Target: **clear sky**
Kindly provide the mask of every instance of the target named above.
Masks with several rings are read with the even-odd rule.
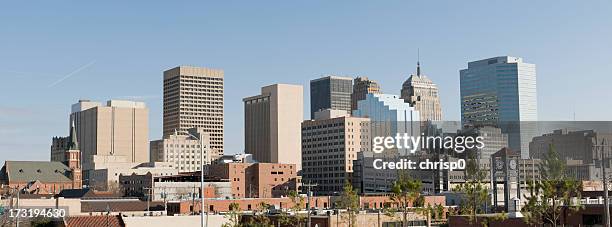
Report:
[[[305,116],[308,116],[308,80],[327,74],[367,76],[380,82],[384,92],[398,94],[402,83],[414,70],[419,47],[423,72],[439,85],[445,120],[460,120],[459,95],[459,70],[466,67],[468,61],[503,55],[524,57],[524,61],[537,64],[539,112],[539,120],[573,120],[596,120],[612,120],[612,1],[406,1],[212,1],[208,3],[181,1],[51,1],[0,3],[0,160],[49,160],[51,136],[68,136],[70,105],[81,99],[104,101],[110,99],[128,99],[144,101],[150,109],[150,139],[160,139],[162,127],[162,71],[180,65],[190,65],[225,69],[225,136],[227,153],[238,153],[243,151],[243,109],[241,98],[257,94],[261,86],[277,83],[303,84],[305,89]]]

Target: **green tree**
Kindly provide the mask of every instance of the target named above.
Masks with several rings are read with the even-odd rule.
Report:
[[[240,208],[238,203],[231,203],[229,206],[230,211],[228,213],[226,216],[226,217],[229,221],[229,223],[226,223],[221,226],[226,227],[241,227],[242,225],[240,224],[241,220]]]
[[[581,184],[576,180],[568,178],[565,174],[565,162],[560,158],[553,145],[549,145],[549,148],[543,160],[539,165],[539,168],[542,180],[528,183],[529,194],[525,196],[527,202],[522,210],[525,217],[528,222],[534,224],[546,224],[557,225],[563,208],[566,207],[571,211],[576,211],[582,208],[579,199],[575,199],[576,203],[572,205],[572,197],[581,198],[580,188]]]
[[[262,202],[258,204],[257,208],[254,212],[252,217],[246,225],[248,227],[271,227],[272,225],[268,216],[270,208],[270,205],[264,202]]]
[[[436,204],[434,208],[435,210],[436,219],[439,220],[444,218],[444,205],[440,204]]]
[[[349,226],[356,226],[356,216],[359,211],[359,197],[357,193],[350,182],[346,181],[344,186],[343,191],[340,197],[340,201],[337,204],[339,208],[343,209],[347,209],[346,215],[342,219],[348,219]]]
[[[459,185],[453,190],[462,194],[461,206],[459,206],[459,213],[463,215],[468,215],[469,224],[478,223],[478,215],[486,212],[484,208],[488,202],[489,198],[489,189],[486,187],[487,183],[483,180],[487,177],[485,171],[481,170],[476,155],[477,152],[466,152],[465,183]],[[486,220],[481,220],[482,225],[486,225]]]
[[[30,226],[35,227],[51,227],[56,226],[56,223],[53,222],[55,221],[51,218],[37,217],[39,218],[35,218],[31,221]]]
[[[421,197],[422,182],[416,179],[412,179],[406,172],[403,171],[398,173],[398,179],[393,182],[392,189],[392,194],[390,195],[390,199],[397,207],[387,210],[387,214],[395,216],[394,213],[398,212],[402,212],[402,226],[408,226],[408,222],[407,218],[410,210],[411,205],[418,205],[422,206],[422,204],[418,204]]]
[[[284,225],[295,226],[301,226],[305,222],[306,216],[300,212],[305,206],[305,200],[302,196],[297,193],[297,191],[292,190],[286,195],[291,199],[292,203],[291,207],[287,210],[282,211],[279,218],[279,222]]]

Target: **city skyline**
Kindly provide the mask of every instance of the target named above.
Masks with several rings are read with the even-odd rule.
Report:
[[[460,120],[458,71],[467,66],[467,62],[491,57],[507,55],[522,57],[528,62],[538,65],[538,107],[540,120],[610,120],[610,107],[596,107],[597,111],[589,111],[595,101],[610,100],[611,94],[604,89],[612,68],[607,62],[612,48],[607,40],[612,39],[612,32],[600,28],[609,26],[610,15],[606,15],[606,3],[572,4],[563,2],[558,4],[530,3],[531,8],[517,17],[511,17],[525,8],[503,4],[509,9],[486,11],[501,6],[496,2],[480,7],[481,15],[476,16],[450,11],[454,8],[469,11],[470,3],[450,3],[432,15],[422,15],[411,7],[435,8],[435,4],[415,5],[398,3],[394,6],[373,6],[375,14],[368,10],[367,19],[357,16],[372,6],[365,3],[347,5],[335,3],[302,5],[307,9],[298,10],[292,6],[281,4],[279,9],[265,11],[280,14],[259,18],[260,13],[250,12],[248,7],[263,7],[246,3],[240,6],[208,5],[212,8],[230,8],[257,19],[250,22],[238,19],[225,21],[212,18],[230,19],[234,12],[221,17],[210,9],[201,14],[189,13],[178,15],[171,22],[189,21],[185,27],[167,28],[166,32],[175,32],[194,25],[210,26],[212,30],[189,31],[179,38],[169,38],[153,28],[169,23],[157,18],[150,22],[158,26],[142,27],[130,33],[131,26],[147,25],[151,15],[160,12],[158,6],[151,6],[151,12],[145,12],[136,17],[128,15],[127,11],[119,10],[117,18],[105,17],[88,9],[77,13],[78,4],[72,6],[55,4],[46,7],[58,9],[42,12],[35,10],[23,12],[20,4],[2,8],[2,26],[8,28],[0,39],[0,75],[5,81],[1,86],[3,100],[0,105],[0,160],[49,160],[50,137],[68,135],[70,105],[80,99],[104,100],[109,99],[131,99],[145,102],[149,108],[149,140],[161,139],[162,126],[162,71],[177,65],[188,65],[224,69],[226,78],[225,111],[226,139],[234,139],[237,143],[226,143],[226,154],[242,153],[243,112],[241,98],[256,93],[261,86],[276,83],[300,84],[304,86],[304,97],[309,97],[308,81],[326,74],[366,76],[379,82],[383,93],[399,95],[400,84],[413,71],[417,48],[421,48],[421,62],[425,74],[438,84],[445,120]],[[271,34],[234,31],[227,28],[243,23],[262,26],[258,23],[277,24],[262,27]],[[307,32],[328,33],[329,37],[310,40],[295,37],[306,34],[291,28],[296,23]],[[369,35],[358,38],[345,36],[359,30],[363,22],[368,33],[393,34],[394,38]],[[326,17],[334,16],[339,7],[347,7],[346,18],[336,19],[328,27]],[[497,27],[495,22],[481,20],[488,17],[512,18],[512,23]],[[325,6],[320,19],[310,18],[307,12],[313,12],[319,6]],[[469,36],[461,25],[483,23],[481,28],[471,29]],[[519,29],[534,31],[527,37],[511,35]],[[229,41],[203,35],[216,33],[228,35]],[[304,117],[309,115],[309,101],[305,98]],[[589,16],[572,17],[582,11],[589,11]],[[284,22],[275,19],[298,13]],[[562,92],[570,84],[577,92]],[[338,32],[331,29],[336,26],[346,26]],[[38,37],[56,29],[43,40]],[[240,37],[250,33],[251,41]],[[80,33],[68,32],[75,28],[81,29]],[[438,19],[434,17],[446,13],[451,14]],[[50,19],[62,13],[69,16]],[[415,30],[423,37],[412,37]],[[557,19],[552,24],[543,18]],[[291,32],[295,35],[273,36]],[[580,57],[558,57],[570,54]],[[320,50],[327,55],[321,58]],[[117,24],[123,19],[126,24]],[[586,99],[594,102],[580,102]]]

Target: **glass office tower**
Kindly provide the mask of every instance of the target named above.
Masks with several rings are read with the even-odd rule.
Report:
[[[520,151],[523,158],[529,158],[529,143],[535,134],[535,123],[537,119],[536,65],[523,62],[522,58],[506,56],[502,56],[470,62],[467,69],[460,70],[460,83],[462,124],[484,125],[500,127],[504,133],[508,133],[508,143],[510,148],[516,151]]]
[[[310,91],[311,119],[314,119],[314,113],[318,111],[327,109],[344,110],[350,113],[351,107],[352,81],[353,79],[349,77],[327,76],[310,81]]]

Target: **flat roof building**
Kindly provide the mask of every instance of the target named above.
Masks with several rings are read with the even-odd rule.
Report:
[[[189,128],[200,128],[210,135],[210,146],[214,155],[219,156],[223,155],[224,149],[224,70],[187,66],[179,66],[174,68],[164,71],[163,82],[163,136],[166,137],[174,134],[175,130],[179,130],[179,134],[184,134]]]
[[[223,164],[213,164],[208,167],[208,176],[224,179],[228,179],[231,183],[233,198],[269,198],[285,196],[290,190],[299,190],[300,180],[297,175],[296,165],[292,164],[266,163],[225,163]]]
[[[106,105],[86,100],[78,100],[80,101],[72,106],[72,112],[70,116],[70,121],[74,126],[76,136],[79,140],[79,147],[81,154],[84,184],[88,185],[89,175],[89,171],[95,169],[95,160],[109,160],[120,159],[128,162],[141,163],[149,161],[148,142],[148,110],[144,103],[131,101],[113,100],[108,101]]]
[[[316,79],[310,81],[310,118],[314,119],[315,112],[327,109],[344,110],[350,113],[351,109],[351,97],[353,89],[352,85],[353,79],[350,77],[327,76]]]
[[[163,139],[150,142],[150,153],[151,161],[158,162],[166,162],[173,163],[173,166],[180,172],[189,172],[200,171],[203,165],[211,164],[213,161],[221,157],[217,152],[212,152],[209,133],[205,132],[205,130],[201,128],[188,129],[188,133],[200,139],[193,138],[191,135],[181,135],[177,133],[167,136]],[[200,156],[203,150],[204,152],[203,162],[202,164]]]
[[[298,170],[301,169],[301,130],[300,125],[303,120],[303,89],[301,85],[279,84],[266,86],[261,88],[261,94],[249,97],[243,99],[245,111],[245,154],[252,154],[254,159],[260,162],[267,163],[274,163],[295,164]]]
[[[366,99],[367,94],[381,94],[381,88],[377,81],[371,80],[367,77],[358,77],[354,79],[352,92],[351,97],[351,110],[356,110],[358,107],[358,101]]]
[[[537,121],[538,110],[537,106],[536,65],[524,62],[522,58],[507,56],[501,56],[470,62],[467,68],[460,70],[461,120],[463,124],[486,125],[500,127],[503,133],[507,133],[509,146],[512,150],[520,151],[522,158],[529,158],[529,143],[534,136],[537,130],[531,122]]]
[[[350,117],[346,111],[338,111],[333,115],[334,110],[324,110],[314,114],[318,117],[313,120],[307,120],[302,123],[302,172],[303,182],[317,185],[314,190],[316,195],[334,195],[342,192],[345,182],[351,183],[353,175],[353,163],[357,158],[357,152],[370,151],[370,143],[371,139],[369,134],[370,126],[370,119],[361,117]]]

